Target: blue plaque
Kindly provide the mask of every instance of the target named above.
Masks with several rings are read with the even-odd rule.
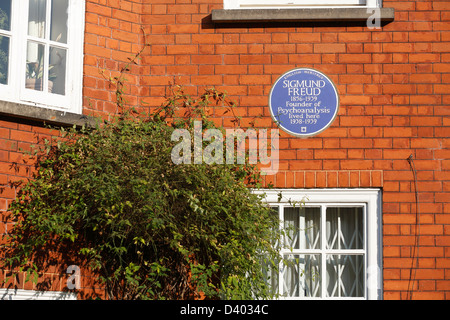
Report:
[[[308,137],[318,134],[331,125],[337,115],[339,107],[339,97],[337,89],[333,82],[324,74],[316,70],[308,68],[297,68],[289,71],[280,76],[274,84],[271,90],[269,98],[269,106],[272,118],[282,130],[292,135],[300,137]]]

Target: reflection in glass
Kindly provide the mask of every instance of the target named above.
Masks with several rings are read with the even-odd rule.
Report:
[[[10,41],[9,37],[0,36],[0,84],[8,84],[9,59],[9,47]]]
[[[11,15],[11,0],[1,0],[0,3],[0,29],[3,30],[10,31]]]
[[[364,279],[365,272],[364,267],[364,255],[327,255],[327,295],[330,297],[364,297],[365,292],[364,291],[365,286]]]
[[[46,10],[46,0],[29,0],[29,5],[28,28],[28,35],[41,38],[45,38],[45,32]]]
[[[2,30],[7,31],[11,31],[11,0],[1,0],[0,3],[0,84],[8,84],[9,63],[10,43],[10,38],[7,33],[3,34]]]
[[[67,32],[68,10],[68,0],[60,0],[58,1],[52,1],[51,14],[50,36],[50,40],[55,41],[62,43],[67,43]]]
[[[50,92],[63,95],[65,94],[66,74],[66,60],[67,50],[65,49],[50,47],[49,63],[48,78],[49,82],[49,86],[52,85],[52,90],[48,90]]]
[[[284,265],[282,270],[283,284],[283,295],[287,297],[319,297],[321,294],[321,281],[320,277],[321,259],[321,255],[288,255],[284,257]]]
[[[284,227],[286,231],[286,238],[285,245],[293,249],[318,249],[320,246],[320,208],[316,207],[307,207],[303,208],[295,207],[288,207],[284,209]]]
[[[363,227],[364,223],[363,218],[363,211],[362,207],[355,207],[351,208],[343,207],[329,207],[327,210],[326,220],[327,244],[327,248],[332,249],[364,249],[364,234]]]
[[[26,73],[26,88],[35,90],[42,91],[44,87],[43,77],[45,70],[44,60],[45,46],[41,44],[30,41],[28,41],[27,48]]]

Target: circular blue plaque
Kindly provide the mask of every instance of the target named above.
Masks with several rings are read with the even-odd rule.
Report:
[[[269,98],[269,106],[272,118],[282,130],[292,135],[302,137],[308,137],[318,134],[331,125],[337,115],[339,107],[339,97],[337,89],[333,82],[324,74],[316,70],[308,68],[299,68],[288,71],[278,78],[272,87]]]

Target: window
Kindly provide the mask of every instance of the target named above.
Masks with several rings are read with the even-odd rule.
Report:
[[[285,299],[381,299],[380,265],[381,249],[379,190],[332,190],[283,190],[279,201],[279,191],[266,191],[266,199],[280,219],[280,227],[285,229],[283,244],[279,246],[281,259],[278,275],[271,275],[271,283],[275,292]]]
[[[0,289],[0,300],[76,300],[76,294],[71,292],[51,291],[37,291],[33,290],[13,289]]]
[[[380,2],[382,1],[376,0],[307,0],[284,0],[280,1],[274,0],[224,0],[224,9],[244,9],[267,8],[299,8],[342,7],[372,7],[370,8],[380,7]]]
[[[2,100],[45,107],[81,113],[82,69],[84,22],[84,0],[2,0],[0,4],[0,92]]]

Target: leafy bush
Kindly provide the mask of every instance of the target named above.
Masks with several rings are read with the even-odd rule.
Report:
[[[189,299],[202,297],[212,299],[222,298],[229,299],[271,298],[272,294],[265,277],[264,264],[276,269],[278,252],[271,245],[276,241],[278,221],[257,195],[253,194],[249,188],[258,188],[260,178],[256,167],[246,164],[174,164],[170,156],[175,143],[170,140],[173,130],[183,127],[193,133],[193,119],[201,119],[205,129],[215,127],[205,111],[210,105],[227,103],[225,95],[210,89],[197,99],[193,99],[181,90],[175,90],[161,108],[146,116],[136,114],[132,111],[123,112],[115,121],[99,124],[96,128],[62,129],[60,139],[54,143],[47,143],[35,150],[36,168],[33,179],[21,186],[16,199],[9,208],[15,225],[10,233],[3,268],[21,270],[33,275],[33,279],[53,262],[63,266],[85,261],[101,280],[110,299]],[[181,111],[188,111],[182,117],[175,116]]]

